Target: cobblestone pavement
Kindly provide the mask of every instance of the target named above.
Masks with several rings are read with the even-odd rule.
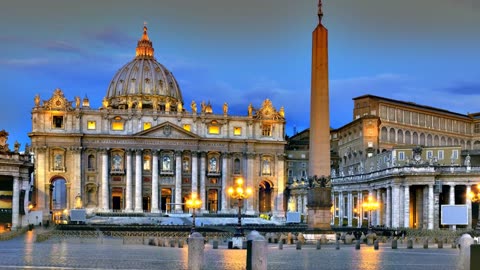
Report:
[[[188,247],[180,248],[160,247],[145,245],[124,245],[121,239],[104,239],[103,242],[92,239],[88,241],[67,241],[51,240],[40,243],[34,243],[34,232],[28,232],[25,236],[11,240],[0,242],[0,269],[168,269],[187,269]],[[270,244],[268,250],[268,269],[280,270],[307,269],[404,269],[440,270],[456,268],[456,260],[459,250],[450,248],[438,249],[434,247],[425,250],[420,246],[408,249],[400,245],[398,250],[392,250],[389,246],[381,245],[379,250],[374,250],[372,246],[362,246],[360,250],[355,250],[354,245],[341,245],[340,249],[336,250],[334,245],[324,245],[320,250],[316,250],[315,245],[307,245],[297,251],[294,245],[284,245],[283,250],[279,250],[277,245]],[[205,269],[214,270],[219,269],[246,269],[246,250],[228,250],[224,244],[218,249],[213,250],[211,245],[207,245],[205,251]]]

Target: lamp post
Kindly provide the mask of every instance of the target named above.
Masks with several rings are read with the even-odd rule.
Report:
[[[473,187],[476,189],[476,192],[472,191],[468,194],[468,196],[471,202],[478,203],[480,202],[480,184],[478,184]],[[480,207],[479,205],[479,210],[477,223],[476,228],[480,228],[480,211]]]
[[[241,209],[243,205],[243,200],[249,198],[252,193],[252,189],[249,187],[244,187],[244,181],[242,178],[238,178],[235,180],[235,184],[232,188],[231,186],[228,190],[228,193],[231,198],[239,200],[238,201],[238,223],[234,237],[241,238],[245,237],[244,236],[244,235],[241,222]]]
[[[367,199],[367,201],[363,202],[362,206],[364,210],[364,211],[368,211],[369,215],[368,216],[369,227],[371,227],[372,226],[371,221],[371,215],[372,217],[371,211],[375,210],[379,208],[379,203],[374,200],[371,196],[368,196]]]
[[[194,231],[195,233],[195,210],[201,207],[202,201],[199,199],[198,198],[197,193],[193,192],[192,192],[189,199],[187,199],[186,204],[187,208],[189,208],[193,209],[192,218],[192,222],[191,235]]]

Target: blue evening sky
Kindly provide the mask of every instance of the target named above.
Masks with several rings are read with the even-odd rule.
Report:
[[[245,115],[250,101],[257,108],[265,98],[270,98],[277,109],[284,105],[287,119],[286,133],[292,136],[294,127],[301,131],[309,126],[311,34],[317,23],[317,0],[120,0],[114,1],[98,0],[68,1],[53,0],[35,1],[18,0],[2,2],[0,12],[0,77],[2,81],[0,104],[0,128],[10,133],[8,142],[12,148],[16,139],[23,145],[29,142],[28,134],[31,130],[31,111],[36,93],[45,101],[50,98],[55,88],[61,88],[70,101],[76,96],[89,97],[92,107],[98,108],[112,78],[117,70],[134,57],[136,42],[140,38],[144,20],[148,23],[149,35],[153,43],[157,60],[173,72],[181,87],[185,104],[204,100],[212,103],[214,111],[220,112],[223,103],[228,101],[231,114]],[[330,101],[331,127],[338,128],[352,120],[352,98],[366,94],[372,94],[441,108],[459,113],[480,112],[480,2],[476,0],[324,0],[324,24],[329,30]]]

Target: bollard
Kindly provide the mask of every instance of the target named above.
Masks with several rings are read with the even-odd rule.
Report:
[[[184,244],[182,239],[179,239],[178,242],[178,248],[183,248]]]
[[[392,249],[397,249],[398,246],[397,239],[393,239],[392,242]]]
[[[457,247],[456,243],[454,242],[456,241],[453,241],[451,247],[453,248],[451,249],[456,249]]]
[[[213,244],[213,249],[218,249],[219,242],[217,242],[219,241],[215,239],[214,241],[213,239],[212,246]]]
[[[336,243],[336,248],[335,246],[336,250],[338,250],[340,249],[339,241],[337,238]]]
[[[278,244],[278,248],[279,250],[283,250],[283,241],[280,241]]]
[[[356,250],[360,250],[361,242],[359,239],[355,241],[357,242],[356,243],[355,248]]]
[[[458,245],[460,250],[459,254],[457,269],[462,270],[468,270],[472,268],[470,268],[471,256],[471,246],[474,242],[472,237],[468,234],[463,234],[460,238],[458,242]]]
[[[428,238],[426,239],[424,239],[423,247],[424,249],[428,249]]]
[[[191,270],[199,270],[203,269],[204,261],[204,240],[203,236],[199,233],[198,232],[194,232],[189,236],[188,245],[188,269]]]
[[[378,250],[379,248],[379,241],[378,240],[374,240],[373,246],[374,244],[374,250]]]
[[[316,249],[319,250],[321,249],[321,241],[319,238],[316,242]]]
[[[408,239],[407,242],[407,249],[412,249],[413,247],[413,240],[412,239]]]
[[[264,237],[259,234],[259,232],[254,230],[247,235],[247,247],[246,270],[267,270],[267,251],[268,247]]]
[[[443,248],[443,240],[439,241],[438,242],[438,248],[441,249]]]
[[[297,240],[296,245],[296,250],[301,250],[302,246],[302,243],[301,242]]]

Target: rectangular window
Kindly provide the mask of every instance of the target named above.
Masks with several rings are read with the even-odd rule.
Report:
[[[268,136],[268,137],[272,136],[272,125],[266,124],[265,123],[262,127],[262,136]]]
[[[240,136],[242,132],[242,128],[240,127],[234,127],[234,135],[236,136]]]
[[[96,121],[88,121],[87,124],[87,129],[90,130],[95,130],[96,128]]]
[[[184,124],[183,126],[184,130],[191,131],[191,127],[190,124]]]
[[[475,123],[474,128],[474,133],[480,133],[480,123]]]
[[[53,128],[63,128],[63,116],[53,116],[52,121],[53,119],[52,126],[53,124]]]
[[[398,159],[402,161],[405,160],[405,152],[402,151],[398,153]]]
[[[443,160],[444,158],[444,150],[439,150],[438,153],[438,160]]]
[[[456,159],[454,160],[458,159],[458,150],[452,150],[452,159]]]
[[[122,122],[112,122],[112,130],[119,131],[123,130],[124,128],[124,123]]]
[[[218,134],[220,133],[220,129],[219,126],[209,126],[209,134]]]
[[[427,150],[426,153],[426,158],[429,159],[433,158],[433,151],[429,150]]]
[[[151,122],[144,122],[143,125],[143,130],[147,130],[151,128]]]

